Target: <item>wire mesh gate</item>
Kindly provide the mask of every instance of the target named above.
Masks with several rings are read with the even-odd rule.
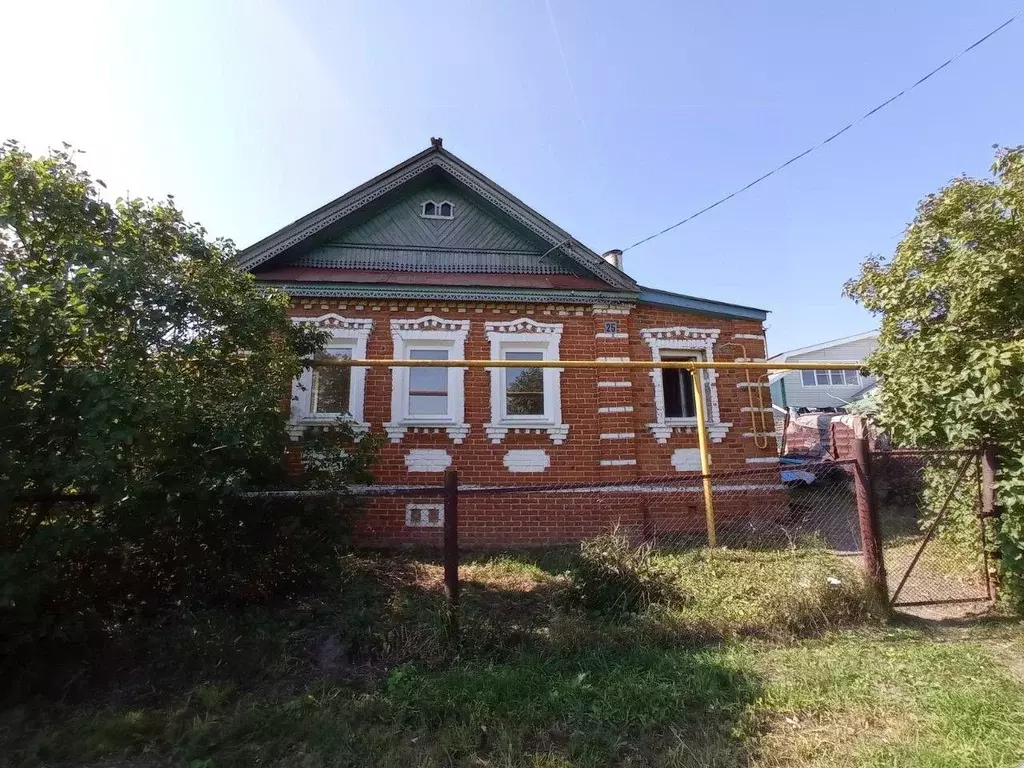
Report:
[[[992,539],[991,521],[984,515],[982,493],[982,452],[978,450],[899,450],[873,452],[871,460],[872,483],[878,515],[890,602],[893,607],[922,606],[989,601],[993,595],[988,558],[989,543]]]

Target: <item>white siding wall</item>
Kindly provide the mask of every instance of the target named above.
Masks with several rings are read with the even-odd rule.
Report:
[[[873,377],[862,378],[860,384],[853,386],[823,386],[803,387],[800,371],[789,372],[783,379],[785,388],[786,405],[793,408],[804,407],[832,407],[841,406],[855,394],[876,381]],[[869,338],[820,350],[816,352],[788,357],[787,362],[823,361],[844,362],[863,362],[866,358],[877,346],[877,339]]]

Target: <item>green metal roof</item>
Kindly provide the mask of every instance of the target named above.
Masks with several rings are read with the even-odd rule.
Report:
[[[647,287],[640,286],[639,299],[640,303],[722,317],[765,321],[768,311],[766,310],[680,294]]]
[[[631,292],[611,291],[584,291],[549,289],[460,287],[451,286],[377,285],[362,283],[274,282],[266,281],[265,285],[271,285],[295,297],[316,297],[361,298],[375,300],[385,303],[391,300],[427,299],[441,301],[474,301],[587,304],[636,303],[639,295]]]

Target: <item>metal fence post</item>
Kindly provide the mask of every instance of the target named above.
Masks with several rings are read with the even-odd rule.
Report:
[[[872,487],[870,453],[866,418],[862,417],[855,422],[852,446],[855,465],[855,478],[856,498],[863,556],[863,566],[870,585],[880,598],[888,603],[887,579],[883,555],[880,524]]]
[[[444,477],[443,557],[444,573],[444,589],[449,609],[449,616],[453,629],[458,629],[459,583],[458,500],[458,471],[449,468],[445,470]]]
[[[997,466],[996,448],[991,445],[984,445],[982,452],[982,507],[981,514],[983,518],[998,517],[999,513],[996,504],[995,482]]]
[[[981,508],[979,516],[979,533],[982,552],[982,565],[988,599],[995,599],[995,592],[998,585],[998,572],[996,572],[996,584],[993,584],[993,572],[991,566],[991,560],[999,558],[1001,554],[997,549],[989,550],[986,534],[986,520],[998,518],[1001,511],[997,506],[996,488],[997,458],[996,448],[992,444],[987,444],[982,447],[981,460]]]

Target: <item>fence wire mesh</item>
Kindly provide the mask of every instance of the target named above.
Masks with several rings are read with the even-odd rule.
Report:
[[[829,599],[821,590],[844,590],[859,582],[861,541],[853,484],[852,462],[826,462],[803,465],[797,472],[783,471],[778,464],[715,474],[711,477],[717,546],[710,548],[702,477],[697,474],[610,482],[541,484],[500,487],[459,486],[458,494],[458,523],[460,543],[467,548],[500,540],[504,546],[562,544],[578,606],[634,610],[671,596],[676,589],[701,591],[705,602],[723,601],[722,609],[737,614],[762,614],[761,604],[772,595],[812,594]]]
[[[613,481],[525,483],[503,486],[458,483],[451,495],[457,502],[457,540],[451,553],[445,544],[445,557],[457,564],[461,550],[559,548],[578,560],[596,554],[610,558],[604,575],[610,581],[639,557],[700,566],[729,553],[748,570],[756,571],[781,553],[821,566],[813,578],[835,574],[865,578],[862,534],[873,516],[858,508],[856,461],[807,462],[796,466],[769,464],[710,475],[716,545],[711,547],[702,475],[692,473]],[[986,554],[990,523],[979,518],[981,465],[978,451],[889,451],[871,453],[871,485],[890,602],[896,606],[983,601],[992,597]],[[390,530],[403,537],[391,541],[400,544],[437,544],[451,532],[445,518],[449,500],[442,486],[402,486],[368,493],[376,510],[366,534],[377,541]],[[767,579],[783,574],[803,581],[807,569],[764,570]],[[627,582],[620,589],[642,589]]]
[[[894,451],[872,453],[872,478],[879,517],[890,598],[895,606],[982,601],[991,597],[986,560],[986,541],[992,540],[986,524],[980,517],[981,454],[973,451],[940,451],[914,452]]]
[[[525,545],[580,541],[613,529],[630,540],[657,548],[699,548],[708,546],[708,526],[701,475],[656,477],[612,482],[535,484],[499,487],[459,487],[461,540],[472,545],[482,530],[486,539],[496,527],[491,514],[498,505],[511,534]],[[711,478],[717,546],[738,549],[817,547],[845,553],[859,553],[861,544],[849,462],[824,462],[801,465],[798,470],[785,471],[776,465],[713,474]]]

